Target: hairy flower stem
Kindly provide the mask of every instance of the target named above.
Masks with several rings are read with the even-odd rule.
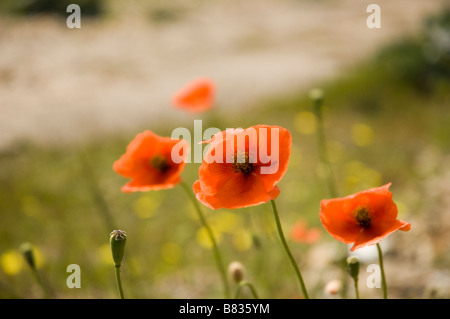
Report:
[[[119,291],[120,297],[121,299],[125,299],[122,287],[121,277],[120,272],[120,266],[116,266],[115,269],[116,276],[118,289]]]
[[[325,170],[326,177],[325,177],[330,196],[334,198],[338,197],[338,192],[337,187],[335,182],[332,167],[329,158],[327,146],[324,126],[323,113],[323,92],[320,90],[313,90],[311,93],[311,97],[312,101],[314,114],[316,115],[317,121],[316,139],[318,152],[320,161],[322,166]],[[341,290],[341,294],[342,298],[346,299],[347,289],[347,283],[345,271],[342,271],[342,281],[343,285]],[[347,256],[347,251],[345,250],[342,257],[342,263],[343,265]]]
[[[41,288],[45,296],[45,298],[49,298],[50,294],[39,273],[36,265],[35,256],[32,245],[31,244],[26,242],[22,244],[20,248],[25,259],[31,270],[36,281]]]
[[[49,298],[50,294],[49,294],[48,290],[44,284],[36,268],[33,268],[32,271],[35,278],[37,282],[41,288],[45,296],[45,298]]]
[[[337,188],[334,180],[332,168],[329,159],[327,147],[326,142],[325,132],[323,120],[323,114],[322,110],[323,98],[322,97],[318,98],[313,98],[313,109],[317,119],[317,128],[316,132],[317,146],[320,160],[322,164],[326,170],[326,180],[329,190],[330,196],[334,198],[338,196]]]
[[[230,294],[226,270],[224,265],[213,233],[211,228],[208,223],[198,203],[192,190],[183,180],[180,184],[186,192],[192,202],[200,220],[202,225],[206,231],[209,237],[211,242],[215,260],[221,274],[222,279],[225,292],[225,296],[227,299],[230,298]]]
[[[248,286],[252,294],[255,299],[259,299],[259,297],[257,293],[255,288],[254,287],[250,282],[246,281],[241,281],[238,285],[236,290],[235,299],[238,299],[241,291],[243,287]]]
[[[274,200],[271,200],[271,203],[274,215],[277,228],[278,232],[280,238],[285,251],[288,256],[293,267],[295,271],[301,288],[305,299],[309,299],[309,298],[303,279],[299,269],[295,260],[287,244],[282,228],[279,217],[278,211]]]
[[[356,299],[360,299],[358,285],[358,280],[354,280],[354,284],[355,292]]]
[[[387,287],[384,269],[383,262],[382,252],[379,243],[376,244],[377,247],[379,260],[379,264],[381,272],[382,287],[383,293],[383,298],[386,299],[387,299]]]

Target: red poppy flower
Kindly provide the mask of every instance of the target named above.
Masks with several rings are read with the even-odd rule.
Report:
[[[172,188],[181,181],[180,175],[184,167],[187,155],[188,143],[183,140],[172,139],[168,137],[161,137],[152,132],[147,130],[139,134],[130,142],[125,153],[114,163],[113,169],[119,174],[132,180],[121,188],[122,192],[146,191]],[[172,154],[172,148],[179,143],[182,143],[179,154]]]
[[[175,94],[172,101],[175,106],[183,109],[193,113],[201,112],[206,111],[212,108],[214,100],[214,94],[215,90],[214,85],[212,81],[208,79],[197,79],[181,89],[180,91]]]
[[[405,222],[397,219],[398,210],[392,199],[392,193],[388,190],[391,184],[390,183],[383,186],[367,190],[342,198],[321,201],[320,218],[323,225],[328,232],[336,239],[345,243],[349,244],[353,243],[351,251],[370,245],[376,244],[396,230],[409,231],[411,227],[410,223]]]
[[[245,129],[224,131],[217,134],[209,141],[209,147],[199,169],[199,179],[192,186],[197,199],[205,205],[213,209],[224,208],[238,208],[257,205],[276,198],[279,193],[279,189],[276,185],[287,171],[291,147],[291,136],[288,130],[277,126],[258,125]]]
[[[308,228],[306,222],[302,220],[298,220],[294,225],[291,230],[290,236],[292,240],[298,242],[303,243],[307,243],[311,244],[318,241],[321,237],[321,233],[319,229],[314,227],[312,228]]]

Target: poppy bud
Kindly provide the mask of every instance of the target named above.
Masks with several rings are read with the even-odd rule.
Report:
[[[110,235],[110,240],[112,255],[115,267],[120,267],[123,257],[124,253],[124,249],[126,241],[126,232],[119,230],[114,230]]]
[[[352,256],[348,258],[347,259],[347,270],[351,277],[356,281],[358,280],[359,270],[359,265],[360,265],[358,257]]]
[[[20,247],[20,249],[26,261],[31,268],[34,269],[36,268],[36,264],[34,255],[32,247],[33,246],[29,243],[23,243]]]
[[[231,263],[230,264],[228,270],[231,277],[236,283],[240,283],[243,279],[243,275],[244,271],[243,270],[243,266],[240,262],[236,261],[235,261]]]
[[[322,90],[318,88],[314,89],[313,89],[309,92],[309,96],[312,101],[313,99],[314,104],[318,106],[320,106],[322,103],[324,98],[324,94]]]
[[[329,281],[326,285],[324,289],[327,294],[332,295],[337,295],[340,291],[342,287],[341,281],[340,281],[336,279]]]

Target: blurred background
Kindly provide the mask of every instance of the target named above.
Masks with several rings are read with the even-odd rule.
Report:
[[[331,165],[340,197],[392,182],[391,190],[399,209],[399,218],[413,224],[410,233],[396,232],[382,242],[390,298],[450,298],[450,217],[450,1],[378,0],[381,11],[381,29],[369,29],[366,24],[368,1],[255,0],[239,1],[172,0],[125,1],[113,0],[1,0],[0,7],[0,298],[118,298],[108,234],[117,227],[127,232],[128,238],[122,270],[124,294],[131,298],[222,298],[222,287],[208,241],[188,197],[179,186],[167,191],[125,194],[119,188],[127,181],[113,172],[112,165],[136,134],[146,129],[168,137],[177,126],[193,130],[194,120],[203,119],[203,127],[232,128],[261,124],[280,125],[289,129],[294,137],[289,170],[279,185],[281,192],[277,202],[284,229],[312,298],[341,298],[326,291],[327,282],[339,279],[344,290],[350,279],[342,273],[341,259],[348,248],[325,232],[318,218],[320,199],[330,198],[318,154],[316,138],[318,123],[307,92],[318,87],[324,91],[324,125]],[[226,265],[236,260],[245,266],[245,278],[253,283],[262,298],[301,298],[294,274],[277,237],[270,204],[250,208],[215,211],[202,207],[216,234]],[[189,81],[199,77],[210,77],[218,86],[214,110],[193,116],[171,106],[171,96]],[[361,262],[361,298],[382,298],[380,289],[366,287],[367,265],[378,262],[376,252],[369,248],[358,252]],[[19,250],[25,242],[32,244],[44,289],[38,283]],[[67,28],[67,7],[72,2],[81,6],[81,29]],[[66,284],[68,264],[79,264],[81,271],[81,288],[69,289]],[[198,164],[192,163],[183,171],[183,179],[190,185],[198,178]],[[344,296],[355,297],[350,287]],[[302,236],[312,229],[315,236]]]

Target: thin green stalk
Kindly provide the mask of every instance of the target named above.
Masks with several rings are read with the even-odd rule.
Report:
[[[359,260],[356,256],[352,256],[346,259],[347,266],[347,270],[351,278],[353,279],[355,292],[356,299],[360,299],[359,294],[358,284],[359,276],[360,264]]]
[[[35,255],[31,244],[27,242],[24,242],[20,247],[20,249],[36,280],[36,281],[41,288],[45,296],[45,298],[49,298],[50,294],[39,273],[36,264]]]
[[[117,284],[119,292],[121,299],[125,299],[124,296],[122,285],[120,271],[120,265],[118,268],[116,265],[115,270],[117,282]]]
[[[382,252],[379,243],[376,244],[377,247],[379,260],[379,264],[381,272],[382,287],[383,293],[383,298],[386,299],[387,299],[387,287],[384,269],[383,262]]]
[[[102,219],[107,230],[116,229],[116,225],[111,209],[104,196],[99,186],[97,178],[92,167],[91,161],[87,153],[80,156],[80,160],[82,167],[83,172],[95,205]]]
[[[38,272],[36,268],[32,268],[32,271],[38,284],[41,288],[45,296],[45,298],[49,298],[49,294],[50,295],[41,278],[41,277]]]
[[[230,294],[226,270],[224,265],[212,230],[203,214],[198,202],[193,193],[191,188],[183,181],[180,184],[186,192],[191,200],[194,206],[199,218],[209,237],[212,244],[213,251],[217,266],[221,274],[225,292],[225,297],[229,299],[230,298]]]
[[[313,104],[313,109],[317,119],[317,124],[316,137],[317,147],[320,161],[322,165],[326,171],[325,174],[326,174],[325,181],[329,191],[330,197],[335,198],[339,196],[338,191],[329,157],[326,140],[324,125],[322,108],[323,104],[323,92],[319,89],[311,91],[311,97]],[[342,282],[341,297],[345,300],[347,293],[347,283],[345,271],[342,271]],[[345,250],[342,257],[342,262],[344,263],[347,257],[347,251]]]
[[[313,100],[313,107],[315,114],[317,118],[317,144],[320,161],[321,161],[326,170],[326,179],[327,185],[329,189],[330,195],[334,198],[338,196],[337,188],[334,180],[332,168],[329,159],[328,152],[326,144],[326,140],[324,127],[323,120],[322,108],[323,98],[317,98]]]
[[[358,280],[354,280],[354,284],[355,292],[356,299],[360,299],[358,285]]]
[[[274,200],[271,200],[271,203],[274,215],[277,228],[279,236],[286,253],[288,256],[295,271],[300,285],[305,299],[309,299],[309,297],[302,277],[300,271],[294,258],[289,248],[284,235],[283,232],[279,217],[278,211]]]
[[[250,282],[246,281],[241,281],[238,285],[236,290],[235,299],[238,299],[241,291],[243,287],[247,286],[250,290],[252,294],[255,299],[259,299],[259,297],[257,293],[255,288],[254,287]]]

